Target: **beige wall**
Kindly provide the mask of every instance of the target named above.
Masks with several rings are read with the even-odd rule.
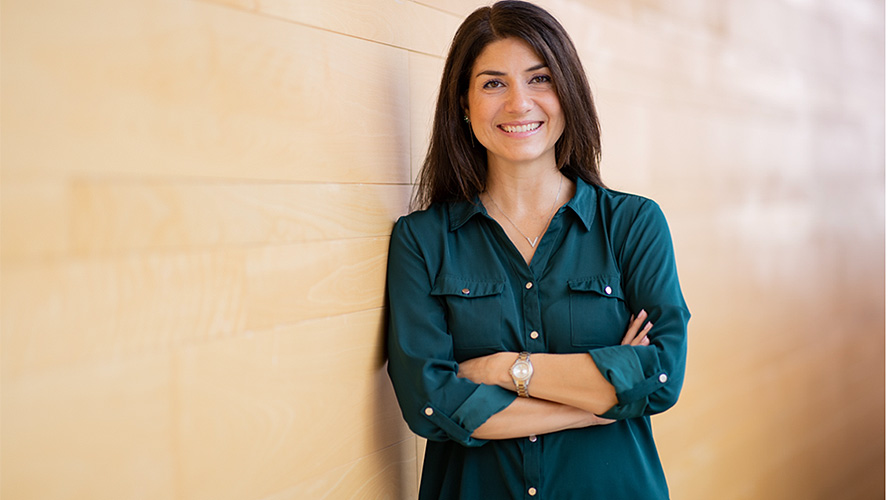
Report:
[[[412,498],[416,487],[419,443],[402,424],[384,369],[383,293],[386,249],[392,221],[404,211],[425,143],[442,57],[457,24],[477,3],[469,0],[130,0],[6,0],[2,9],[2,499],[197,499]],[[612,187],[654,197],[671,221],[684,289],[693,312],[686,388],[676,408],[653,419],[672,490],[676,499],[879,498],[883,491],[884,234],[883,3],[876,0],[555,0],[540,2],[561,18],[580,48],[594,87],[604,129],[604,177]]]

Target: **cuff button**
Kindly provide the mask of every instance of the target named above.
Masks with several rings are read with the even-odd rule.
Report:
[[[666,383],[668,379],[668,376],[665,374],[663,373],[659,375],[658,380],[662,383]]]

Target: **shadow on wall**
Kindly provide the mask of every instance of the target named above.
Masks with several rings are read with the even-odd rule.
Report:
[[[378,454],[380,462],[373,465],[378,474],[360,489],[355,496],[362,497],[367,494],[368,498],[391,497],[408,499],[415,498],[418,481],[416,436],[409,430],[403,419],[387,370],[388,361],[387,332],[389,318],[388,311],[388,291],[383,293],[385,313],[381,315],[381,322],[377,331],[376,350],[374,357],[374,375],[370,381],[370,395],[373,399],[373,416],[365,421],[375,423],[370,435],[374,439],[372,449],[382,449]],[[392,123],[396,129],[394,150],[409,152],[411,134],[410,123],[397,118],[404,115],[402,107],[410,101],[409,88],[403,81],[392,81],[386,87],[391,91],[384,96],[391,111],[388,116],[380,117],[385,121]],[[393,220],[408,212],[410,190],[406,189],[399,196],[405,198],[396,201],[379,199],[377,205],[391,207],[396,212],[389,215]],[[401,169],[410,173],[410,154],[406,154]],[[399,74],[396,70],[386,74]]]
[[[378,333],[377,350],[374,357],[375,369],[370,392],[374,402],[372,406],[374,411],[372,422],[378,423],[370,434],[374,440],[372,449],[382,449],[377,480],[367,482],[365,486],[373,491],[367,491],[363,488],[358,492],[386,496],[394,494],[396,498],[415,498],[418,478],[416,438],[407,427],[402,417],[387,371],[388,352],[386,347],[388,314],[383,314]]]

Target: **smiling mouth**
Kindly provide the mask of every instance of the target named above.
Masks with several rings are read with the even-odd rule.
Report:
[[[508,133],[516,133],[527,132],[535,130],[542,126],[542,122],[536,122],[518,126],[504,125],[498,126],[503,130]]]

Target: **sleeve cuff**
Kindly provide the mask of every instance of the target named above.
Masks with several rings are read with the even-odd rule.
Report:
[[[600,416],[616,420],[643,416],[648,405],[648,396],[664,385],[669,377],[661,368],[653,346],[613,346],[589,351],[601,374],[614,386],[618,401],[616,405]]]
[[[447,433],[450,438],[466,446],[481,446],[488,441],[472,438],[471,434],[493,415],[501,411],[511,404],[517,396],[516,395],[497,386],[480,385],[450,417],[431,404],[425,405],[423,409],[424,416]]]

